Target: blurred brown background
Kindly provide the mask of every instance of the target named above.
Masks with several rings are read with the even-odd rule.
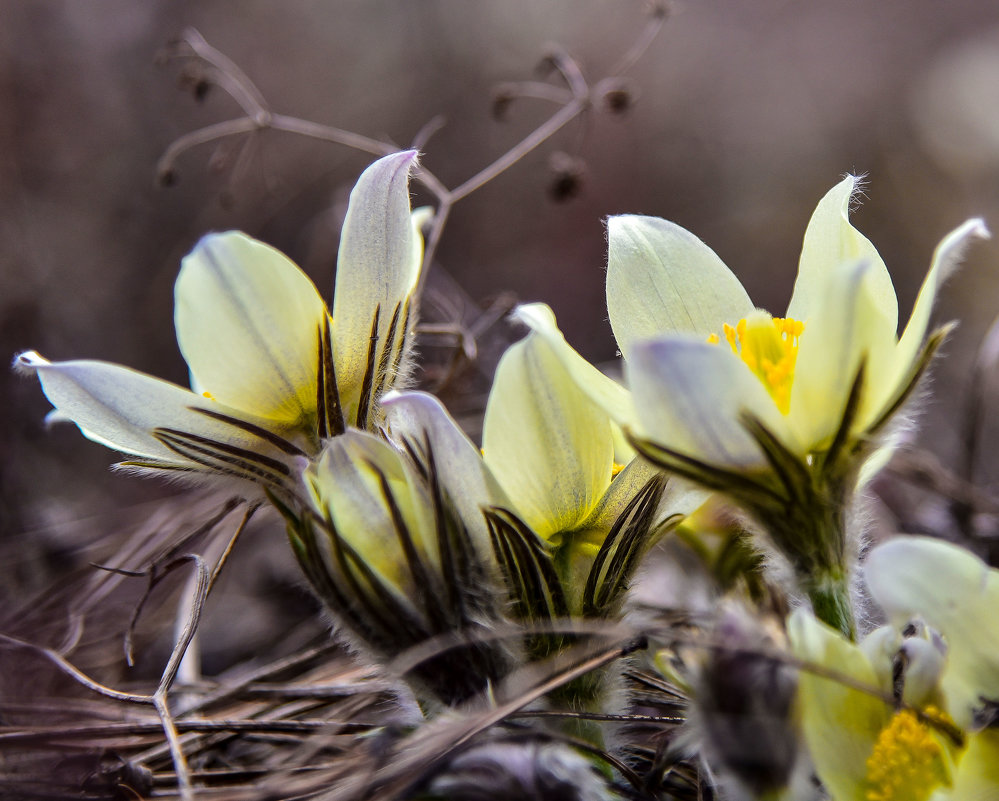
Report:
[[[551,104],[525,98],[512,104],[501,121],[490,114],[494,88],[501,82],[531,80],[549,42],[558,42],[578,59],[590,80],[599,80],[639,35],[649,10],[641,0],[339,0],[294,2],[2,0],[0,10],[0,355],[34,347],[51,359],[102,358],[185,383],[186,373],[172,334],[172,285],[181,257],[206,230],[241,228],[284,249],[331,293],[338,228],[347,192],[370,156],[274,131],[199,147],[178,159],[176,186],[156,186],[156,161],[174,139],[199,127],[239,115],[235,102],[215,88],[198,103],[190,91],[177,91],[180,63],[156,64],[157,52],[189,25],[237,63],[258,86],[274,110],[406,145],[434,114],[448,121],[426,146],[424,163],[452,188],[502,153],[554,111]],[[939,237],[969,216],[980,215],[999,230],[999,6],[982,0],[842,0],[814,3],[688,0],[676,6],[659,37],[627,76],[635,103],[622,115],[596,109],[455,208],[438,254],[439,264],[474,300],[485,305],[504,291],[552,305],[569,340],[593,360],[611,360],[615,351],[603,306],[604,216],[633,211],[669,217],[700,235],[742,277],[757,304],[780,312],[789,298],[804,226],[817,200],[846,171],[869,173],[869,196],[854,220],[879,248],[896,280],[904,320]],[[114,455],[82,439],[72,427],[43,430],[47,403],[35,382],[0,370],[4,414],[0,431],[0,525],[8,588],[44,586],[60,557],[72,561],[81,527],[101,528],[113,509],[132,508],[172,490],[106,472]],[[964,320],[936,374],[936,394],[924,422],[944,458],[955,446],[955,415],[973,350],[999,308],[999,248],[991,243],[977,246],[939,304],[939,318]],[[550,158],[558,150],[584,160],[580,193],[562,203],[552,200]]]

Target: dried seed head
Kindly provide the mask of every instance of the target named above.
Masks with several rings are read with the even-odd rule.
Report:
[[[693,710],[697,737],[710,764],[745,795],[760,797],[789,786],[798,763],[798,732],[793,707],[797,682],[795,670],[775,657],[774,653],[785,638],[778,627],[770,627],[737,607],[724,610],[715,630],[714,639],[721,645],[706,652],[694,679]]]
[[[579,194],[583,184],[585,173],[585,163],[580,159],[560,151],[552,154],[549,164],[554,175],[549,187],[549,194],[555,202],[563,202],[569,200]]]

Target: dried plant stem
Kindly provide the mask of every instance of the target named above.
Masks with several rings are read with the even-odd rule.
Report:
[[[577,62],[559,46],[553,47],[546,60],[564,79],[567,89],[538,82],[506,85],[506,91],[513,97],[531,97],[557,103],[562,107],[508,151],[453,189],[449,188],[422,164],[414,176],[437,200],[436,214],[427,237],[420,291],[435,253],[452,206],[504,172],[593,106],[594,100],[600,96],[637,62],[657,36],[666,18],[665,5],[656,1],[651,15],[635,41],[617,62],[610,74],[591,88]],[[172,176],[177,158],[191,148],[234,135],[269,129],[292,133],[348,147],[377,156],[384,156],[400,150],[396,145],[342,129],[273,112],[260,90],[234,62],[212,46],[194,28],[187,28],[171,55],[198,58],[206,72],[203,78],[221,87],[240,105],[246,116],[208,126],[181,136],[168,147],[159,161],[158,169],[161,176]],[[441,117],[435,117],[419,131],[410,147],[419,149],[442,124]]]
[[[181,599],[178,610],[178,636],[153,694],[149,695],[120,692],[91,678],[56,651],[1,633],[0,641],[12,646],[29,649],[45,657],[63,672],[87,689],[114,700],[152,706],[158,717],[167,742],[182,801],[194,801],[193,787],[177,725],[170,709],[169,694],[185,657],[196,635],[206,599],[240,535],[260,505],[254,504],[248,507],[239,523],[210,569],[204,558],[196,554],[175,555],[176,545],[165,556],[165,562],[157,560],[145,571],[129,571],[119,568],[102,568],[118,574],[137,577],[148,576],[149,584],[130,622],[126,639],[126,655],[132,664],[131,634],[143,606],[153,588],[166,576],[184,564],[192,564],[194,569],[192,579]],[[235,506],[229,501],[219,513],[198,529],[197,533],[206,533],[216,526]]]

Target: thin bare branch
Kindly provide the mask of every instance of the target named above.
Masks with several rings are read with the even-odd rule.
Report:
[[[120,692],[104,685],[88,676],[54,650],[0,632],[0,642],[5,643],[9,646],[27,649],[45,657],[63,672],[80,684],[90,690],[104,696],[112,699],[134,703],[152,704],[152,696]]]

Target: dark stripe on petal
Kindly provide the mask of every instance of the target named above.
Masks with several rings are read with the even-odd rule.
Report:
[[[374,393],[375,400],[381,396],[387,388],[387,383],[389,379],[389,366],[396,360],[392,358],[392,352],[396,343],[396,333],[400,318],[401,304],[396,303],[379,360],[376,375],[376,389]]]
[[[370,335],[366,369],[362,384],[355,420],[355,426],[363,430],[367,427],[371,401],[376,376],[378,331],[380,316],[380,304],[375,308]]]
[[[295,456],[306,456],[305,452],[292,443],[277,434],[262,427],[242,419],[204,408],[190,405],[188,409],[227,424],[251,434],[273,445],[287,454]]]
[[[164,428],[158,428],[153,430],[152,434],[162,441],[166,438],[170,438],[175,442],[179,442],[206,454],[231,463],[247,463],[257,465],[264,469],[268,469],[286,477],[291,475],[291,470],[285,463],[254,451],[185,432]]]
[[[325,318],[325,344],[322,352],[325,393],[324,407],[327,415],[327,425],[330,435],[338,435],[346,432],[346,424],[344,417],[337,379],[333,350],[332,334],[329,314]]]
[[[154,436],[165,446],[187,460],[206,468],[206,472],[216,473],[244,480],[255,481],[259,479],[279,487],[283,486],[280,478],[244,461],[220,456],[216,453],[207,449],[197,447],[171,436],[154,432]]]
[[[326,346],[324,326],[320,325],[317,329],[318,340],[316,373],[317,377],[317,395],[316,399],[317,413],[317,428],[318,434],[321,439],[329,436],[326,403],[326,397],[324,359]]]

